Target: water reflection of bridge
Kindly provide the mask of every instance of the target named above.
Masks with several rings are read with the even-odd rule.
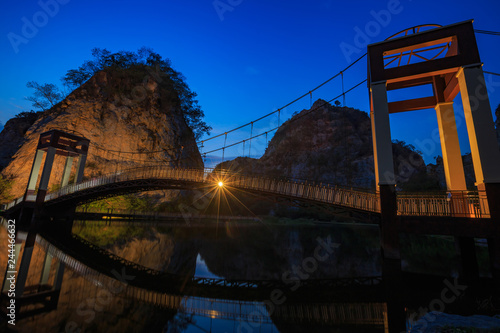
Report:
[[[36,251],[39,256],[47,256],[73,271],[93,285],[108,290],[119,289],[121,297],[146,303],[160,309],[168,309],[210,318],[229,320],[253,325],[272,324],[279,322],[301,325],[311,324],[337,326],[351,325],[377,327],[382,331],[387,325],[387,310],[385,301],[368,296],[363,302],[363,289],[357,291],[361,298],[353,302],[341,297],[332,302],[326,300],[312,301],[299,298],[276,305],[269,300],[271,291],[281,284],[268,281],[224,281],[220,279],[192,278],[182,286],[173,282],[175,278],[170,276],[168,281],[161,279],[161,273],[144,267],[140,268],[151,278],[146,279],[138,274],[139,265],[115,256],[104,250],[97,251],[93,245],[87,251],[79,252],[90,243],[80,240],[81,245],[69,250],[64,245],[51,243],[41,236],[36,237]],[[26,299],[23,304],[29,311],[20,312],[19,318],[31,317],[46,312],[57,311],[57,303],[60,298],[59,293],[68,294],[69,300],[65,300],[65,304],[82,304],[90,298],[88,292],[75,290],[70,284],[65,292],[64,286],[48,291],[56,295],[50,304],[45,304],[46,293],[37,292],[41,287],[37,278],[38,274],[47,274],[41,266],[31,270],[25,290]],[[380,282],[380,278],[367,279],[346,279],[332,280],[327,286],[348,287]],[[302,288],[309,290],[319,287],[331,295],[334,289],[326,289],[325,280],[305,284]],[[103,254],[117,263],[104,268],[97,264]],[[56,280],[57,271],[51,270],[45,281]],[[123,281],[119,275],[134,277]],[[225,289],[228,293],[220,292]]]
[[[128,284],[148,289],[154,291],[168,292],[174,294],[202,296],[212,298],[223,295],[227,299],[235,298],[262,301],[268,298],[271,291],[275,289],[289,290],[291,286],[280,280],[250,280],[197,277],[193,275],[186,276],[155,270],[127,260],[114,254],[73,234],[71,239],[61,239],[51,238],[50,242],[41,236],[37,238],[39,243],[48,253],[55,254],[63,261],[68,260],[72,269],[79,271],[76,262],[110,277],[115,277],[112,271],[119,272],[124,268],[128,275],[135,276]],[[306,293],[316,290],[331,290],[347,288],[358,288],[378,286],[382,279],[379,275],[374,277],[341,278],[331,279],[308,279],[301,281],[301,291],[296,294]]]

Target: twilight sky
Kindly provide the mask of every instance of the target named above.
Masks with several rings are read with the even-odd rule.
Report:
[[[500,5],[498,0],[454,1],[404,0],[303,1],[249,0],[188,0],[140,1],[50,0],[32,1],[2,1],[0,8],[0,120],[3,124],[17,113],[31,109],[31,104],[23,99],[32,93],[26,86],[27,81],[61,84],[60,79],[68,69],[76,68],[91,57],[90,50],[95,47],[106,48],[113,52],[124,50],[135,51],[144,45],[172,60],[173,67],[184,74],[191,89],[198,93],[198,98],[215,135],[273,111],[313,88],[347,66],[367,50],[359,46],[359,53],[345,54],[341,46],[356,46],[356,35],[372,26],[368,37],[369,43],[381,41],[393,34],[411,26],[429,23],[445,25],[474,18],[475,29],[500,31],[498,16]],[[441,153],[435,134],[437,123],[434,109],[391,115],[391,128],[393,139],[405,140],[424,152],[425,162],[433,162],[433,157]],[[500,37],[476,34],[484,70],[500,73]],[[347,96],[345,104],[368,112],[368,88],[363,84]],[[366,78],[366,60],[364,59],[344,74],[346,90]],[[329,100],[341,93],[341,81],[334,80],[313,94],[313,100],[320,98]],[[486,76],[493,111],[500,103],[500,77]],[[309,97],[282,111],[281,122],[294,112],[310,106]],[[276,126],[278,119],[272,117],[255,125],[253,135]],[[469,151],[464,121],[459,126],[462,153]],[[228,144],[250,134],[249,127],[228,138]],[[253,143],[251,155],[262,153],[263,139]],[[456,101],[456,115],[460,118],[461,104],[459,96]],[[233,151],[227,151],[226,156],[243,152],[241,145]],[[213,148],[221,144],[213,140]]]

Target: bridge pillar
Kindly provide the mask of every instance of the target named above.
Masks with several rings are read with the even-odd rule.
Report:
[[[86,161],[87,155],[86,153],[80,155],[77,167],[76,176],[75,174],[74,184],[76,184],[82,181],[83,179],[84,172],[84,168]]]
[[[381,185],[395,185],[394,168],[393,163],[392,146],[390,130],[389,111],[387,98],[386,81],[374,83],[370,84],[370,113],[374,156],[375,176],[375,182],[378,188]]]
[[[32,167],[29,178],[28,183],[26,194],[26,195],[34,193],[36,186],[42,161],[43,159],[44,152],[43,150],[39,150],[37,149]]]
[[[42,173],[40,180],[36,201],[37,205],[43,204],[47,192],[52,169],[56,153],[56,147],[48,147],[45,161]]]
[[[446,180],[447,190],[451,192],[461,192],[467,190],[464,171],[457,130],[453,106],[453,102],[445,102],[443,103],[438,103],[435,108],[437,116],[440,138],[445,176]]]
[[[384,261],[391,262],[391,266],[397,267],[400,262],[399,239],[399,229],[397,215],[397,205],[395,189],[395,180],[392,151],[392,147],[386,86],[385,82],[378,82],[370,85],[370,91],[371,109],[370,113],[372,128],[372,137],[374,154],[375,174],[375,179],[377,186],[377,191],[380,197],[381,219],[380,232],[381,230],[381,245]]]
[[[444,168],[447,190],[451,194],[450,198],[451,212],[452,216],[465,217],[469,217],[469,208],[465,199],[464,193],[467,189],[465,177],[454,112],[453,106],[453,102],[439,102],[435,107],[439,129]],[[475,248],[475,240],[471,237],[455,237],[455,245],[460,258],[459,263],[459,268],[460,276],[469,280],[475,279],[479,277],[479,272]],[[443,90],[435,92],[438,97],[442,96]],[[435,90],[442,87],[439,85],[435,85]]]
[[[21,259],[16,281],[16,286],[15,297],[17,298],[21,297],[24,293],[25,286],[32,257],[34,248],[34,244],[36,239],[36,235],[30,232],[25,242],[23,254]]]
[[[52,259],[53,259],[51,254],[47,252],[45,256],[44,261],[42,268],[42,271],[40,279],[40,285],[43,285],[48,283],[49,276],[52,263]]]
[[[497,145],[493,144],[496,140],[496,136],[493,119],[481,63],[468,66],[463,66],[458,72],[457,77],[460,88],[468,134],[470,143],[472,157],[476,179],[476,185],[478,189],[480,198],[479,199],[484,212],[489,212],[493,223],[500,224],[500,152]],[[488,239],[490,257],[492,273],[495,279],[500,279],[500,252],[497,248],[500,241],[499,237]]]
[[[382,81],[370,83],[370,112],[374,157],[375,177],[380,203],[381,219],[380,226],[380,237],[382,257],[382,272],[386,286],[387,306],[387,314],[389,322],[389,331],[400,332],[405,324],[405,312],[400,298],[401,284],[401,261],[399,241],[400,222],[397,213],[397,201],[395,187],[396,183],[394,169],[388,104],[386,82]]]
[[[11,268],[7,265],[5,273],[2,287],[2,291],[5,292],[9,290],[10,286],[9,280],[7,280],[7,278],[10,274],[7,272],[12,271],[16,271],[16,270],[15,266],[13,269]],[[22,243],[16,236],[16,239],[14,247],[14,256],[13,254],[14,262],[17,264],[22,245]]]
[[[67,156],[63,172],[61,183],[61,187],[68,185],[70,176],[71,170],[73,163],[73,157],[71,156]],[[76,181],[76,176],[75,179]]]

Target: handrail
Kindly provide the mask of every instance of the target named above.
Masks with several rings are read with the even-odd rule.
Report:
[[[367,211],[379,211],[379,199],[375,193],[366,192],[338,187],[332,187],[310,183],[303,183],[287,180],[278,180],[254,176],[248,176],[221,170],[205,169],[176,169],[153,166],[130,169],[88,180],[78,184],[69,185],[46,195],[45,201],[47,202],[76,192],[109,184],[144,179],[168,179],[184,181],[201,184],[211,183],[221,178],[226,186],[277,194],[349,207]]]

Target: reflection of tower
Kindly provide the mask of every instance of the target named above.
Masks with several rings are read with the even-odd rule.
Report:
[[[66,157],[65,164],[60,183],[62,187],[68,186],[74,158],[78,158],[74,179],[74,183],[82,182],[84,168],[90,140],[57,130],[51,130],[40,135],[24,198],[24,204],[20,213],[18,228],[29,229],[25,241],[16,281],[16,298],[21,298],[24,293],[37,233],[41,225],[41,218],[46,213],[43,209],[44,203],[56,154]],[[75,206],[69,206],[59,210],[59,215],[65,216],[67,223],[60,228],[64,232],[71,231],[72,218],[75,210]],[[40,279],[40,285],[46,284],[52,264],[52,257],[48,253],[45,258]],[[56,289],[60,289],[64,265],[57,262],[56,275],[54,282]],[[19,231],[17,230],[16,239],[17,255],[19,254],[21,241]],[[39,178],[40,167],[43,172]]]
[[[12,288],[15,288],[15,300],[16,318],[19,319],[56,308],[59,298],[61,290],[64,271],[65,266],[60,260],[53,257],[51,253],[44,251],[37,251],[35,255],[31,255],[34,251],[25,246],[24,251],[30,251],[29,262],[27,260],[21,261],[17,276],[17,280],[14,279],[16,270],[12,266],[8,265],[4,278],[2,288],[2,303],[8,302],[11,305],[12,293]],[[27,234],[18,232],[18,237],[15,244],[14,261],[17,262],[22,245],[20,238],[24,238]],[[11,285],[14,280],[15,285]],[[28,279],[28,270],[30,273]]]

